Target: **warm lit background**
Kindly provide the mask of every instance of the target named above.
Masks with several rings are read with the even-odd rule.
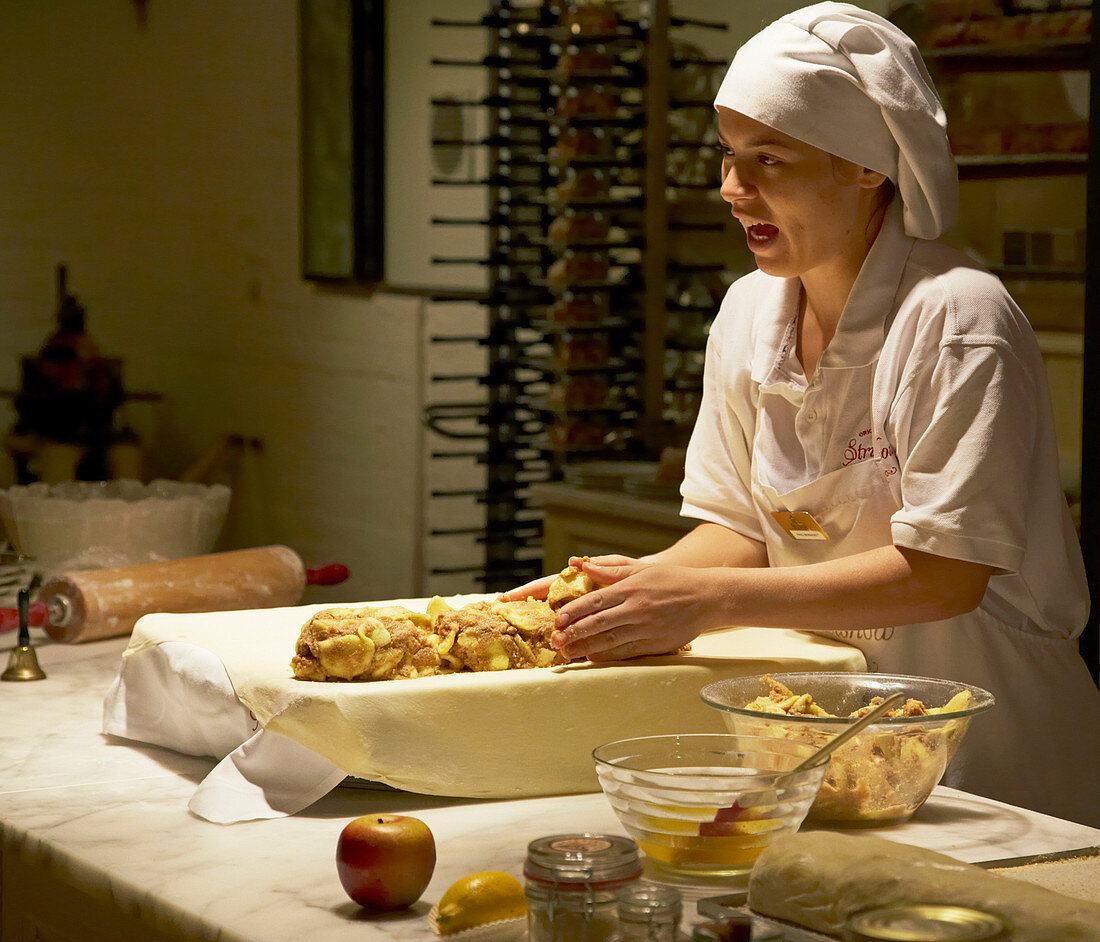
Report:
[[[36,351],[53,326],[55,265],[68,264],[70,289],[87,308],[88,326],[104,354],[123,358],[126,389],[160,393],[160,402],[129,404],[125,416],[144,436],[145,478],[178,476],[226,434],[258,439],[263,450],[246,449],[214,473],[236,492],[220,548],[286,542],[309,561],[338,560],[351,566],[352,580],[316,599],[392,598],[468,588],[460,578],[445,586],[426,577],[425,494],[433,474],[420,421],[429,358],[424,335],[444,314],[414,290],[435,284],[477,286],[477,275],[434,271],[429,255],[447,249],[446,235],[428,224],[442,203],[464,198],[431,186],[430,96],[476,97],[480,80],[472,69],[460,75],[428,67],[430,56],[454,53],[428,25],[431,15],[476,17],[484,5],[466,0],[402,0],[387,6],[386,288],[343,294],[302,282],[299,261],[297,14],[294,0],[148,0],[143,14],[130,0],[12,0],[0,6],[0,388],[18,385],[17,357]],[[993,263],[1003,227],[1083,227],[1084,177],[1038,184],[1009,181],[971,184],[964,197],[963,235]],[[1081,286],[1032,285],[1024,306],[1048,336],[1068,487],[1075,487],[1079,431]],[[731,32],[708,40],[715,54],[728,53],[767,21],[802,4],[775,0],[695,0],[676,4],[681,13],[731,20]],[[1075,90],[1045,76],[1046,85],[1019,88],[1012,100],[1065,111]],[[0,400],[0,433],[12,425],[11,400]],[[11,484],[11,469],[0,461],[0,485]],[[478,551],[471,542],[451,554]],[[865,3],[883,13],[886,3]]]

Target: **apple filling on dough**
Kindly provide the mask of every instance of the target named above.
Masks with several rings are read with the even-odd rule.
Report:
[[[551,608],[555,610],[568,603],[594,590],[597,586],[588,574],[576,567],[568,566],[560,572],[549,588],[547,596],[547,601]]]
[[[302,628],[291,663],[293,674],[297,679],[319,681],[357,681],[421,677],[438,673],[443,665],[444,642],[433,630],[431,616],[394,606],[378,608],[334,608],[315,613]]]
[[[318,681],[365,681],[415,678],[460,671],[486,671],[555,666],[568,660],[551,645],[555,614],[546,602],[537,600],[479,602],[454,610],[438,597],[430,603],[426,614],[396,606],[328,609],[315,614],[301,629],[290,667],[296,679]]]
[[[481,602],[439,615],[437,625],[440,632],[454,638],[452,650],[465,670],[486,671],[552,666],[565,663],[567,659],[551,645],[550,639],[554,629],[554,612],[546,602],[530,599],[517,602]]]
[[[290,665],[295,679],[315,681],[365,681],[415,678],[462,671],[490,671],[557,666],[568,661],[550,642],[555,626],[555,609],[596,587],[590,578],[579,570],[568,566],[551,584],[547,600],[482,601],[454,609],[439,597],[431,599],[424,614],[399,606],[326,609],[313,615],[301,630]]]

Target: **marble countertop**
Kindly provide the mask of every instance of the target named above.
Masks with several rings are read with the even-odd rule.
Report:
[[[293,817],[220,826],[196,818],[186,810],[190,795],[215,762],[103,736],[100,729],[103,696],[116,673],[125,638],[72,646],[50,644],[38,630],[32,632],[46,680],[0,684],[0,826],[4,839],[4,867],[24,862],[64,869],[83,885],[193,938],[273,942],[311,937],[327,941],[432,939],[426,912],[456,878],[494,868],[520,876],[527,841],[549,833],[582,830],[623,833],[602,794],[496,802],[443,799],[375,789],[341,787]],[[352,817],[382,811],[415,814],[431,827],[437,842],[438,866],[423,899],[407,912],[369,918],[345,897],[336,874],[334,855],[338,833]],[[881,835],[932,848],[964,860],[980,861],[1100,845],[1100,831],[940,787],[914,819]],[[5,664],[14,636],[0,635],[0,656]]]

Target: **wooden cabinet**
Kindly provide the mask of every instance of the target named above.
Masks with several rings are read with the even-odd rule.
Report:
[[[664,549],[695,527],[699,521],[679,516],[680,501],[653,500],[611,491],[596,490],[563,483],[532,485],[531,496],[542,503],[544,524],[543,542],[545,571],[552,572],[564,567],[572,555],[602,555],[616,553],[631,556],[647,555]]]

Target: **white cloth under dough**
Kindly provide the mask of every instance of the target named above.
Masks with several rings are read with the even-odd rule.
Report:
[[[348,775],[408,791],[453,797],[518,798],[599,790],[590,751],[598,745],[617,739],[665,733],[724,731],[720,714],[702,702],[698,691],[713,680],[783,670],[863,670],[866,661],[855,646],[801,632],[730,628],[697,638],[689,655],[642,659],[627,663],[450,675],[373,683],[318,683],[293,679],[289,664],[300,629],[313,613],[332,606],[315,606],[204,614],[155,614],[139,620],[104,708],[104,732],[222,760],[193,796],[190,810],[219,824],[296,812],[321,796]],[[361,604],[402,605],[423,612],[427,598]],[[464,596],[449,600],[455,607],[490,596]]]
[[[950,247],[905,236],[895,207],[891,207],[810,383],[793,352],[799,282],[754,272],[732,285],[710,332],[705,369],[703,401],[687,454],[682,515],[719,523],[768,545],[770,565],[809,564],[891,544],[995,567],[984,601],[976,612],[934,623],[836,634],[865,651],[871,670],[932,676],[976,684],[995,693],[996,707],[974,721],[943,783],[1087,824],[1100,825],[1100,698],[1075,643],[1088,613],[1088,591],[1079,547],[1061,488],[1051,404],[1037,342],[1025,317],[996,278]],[[796,541],[778,526],[771,512],[776,509],[811,512],[832,533],[830,541]]]
[[[906,232],[919,238],[934,239],[951,226],[956,218],[958,199],[957,170],[947,137],[945,113],[916,45],[901,29],[879,16],[848,3],[823,2],[801,9],[779,19],[741,45],[715,98],[715,105],[729,108],[823,150],[888,176],[896,185],[903,205]]]
[[[142,648],[138,659],[126,661],[105,697],[102,728],[105,733],[169,748],[190,755],[210,756],[220,760],[195,791],[187,807],[198,816],[220,825],[294,814],[313,803],[346,778],[346,773],[312,750],[276,732],[263,729],[250,710],[238,699],[220,658],[207,649],[185,641],[168,641]]]

